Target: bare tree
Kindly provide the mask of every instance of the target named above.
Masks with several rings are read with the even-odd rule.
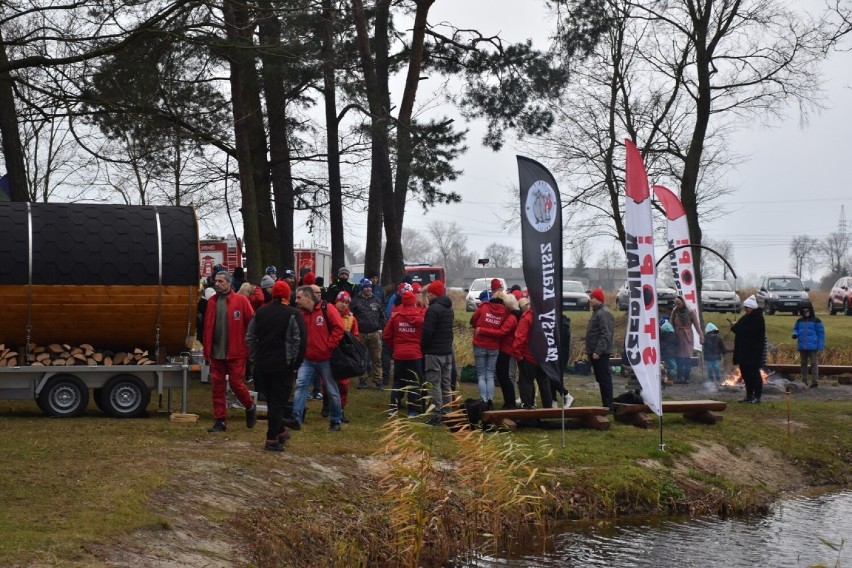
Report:
[[[507,267],[511,267],[519,255],[515,249],[507,245],[495,242],[493,242],[487,246],[484,253],[486,257],[490,259],[491,266],[496,268]]]
[[[465,268],[473,266],[476,258],[474,254],[467,250],[467,239],[462,232],[461,226],[457,222],[445,223],[436,221],[429,224],[429,232],[445,271],[448,280],[453,281],[460,278]]]
[[[602,288],[611,291],[616,289],[616,284],[618,284],[618,280],[624,277],[626,270],[626,261],[622,250],[611,250],[601,253],[597,262],[598,273]]]
[[[402,229],[401,242],[405,261],[410,262],[433,262],[434,248],[428,233],[408,228]]]
[[[850,269],[849,247],[850,243],[850,234],[842,231],[837,231],[829,234],[822,242],[819,249],[826,266],[833,277],[837,277],[848,273]]]
[[[816,74],[825,43],[820,27],[803,15],[790,10],[781,0],[673,0],[665,2],[638,2],[631,0],[605,0],[610,14],[608,33],[585,65],[576,70],[584,79],[572,83],[560,105],[565,110],[559,118],[563,127],[545,141],[544,152],[570,180],[564,205],[580,204],[592,214],[589,222],[572,225],[589,236],[608,231],[624,242],[621,207],[623,179],[622,139],[625,135],[639,144],[651,178],[655,181],[680,188],[680,198],[686,210],[692,243],[702,244],[700,221],[722,210],[709,204],[726,189],[718,184],[720,173],[736,159],[725,152],[724,136],[751,118],[779,118],[791,102],[804,109],[814,102],[818,82]],[[575,7],[583,3],[576,0],[563,0],[556,5]],[[609,217],[609,223],[601,223],[601,216]]]
[[[795,272],[799,277],[803,277],[803,270],[807,264],[808,260],[816,254],[819,248],[819,243],[817,239],[804,235],[794,237],[791,241],[789,252],[791,257],[791,266]]]

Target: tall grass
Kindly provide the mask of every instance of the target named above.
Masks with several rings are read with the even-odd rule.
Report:
[[[450,434],[457,448],[453,467],[439,467],[428,442],[432,434],[431,428],[402,417],[389,419],[381,428],[383,446],[378,456],[387,464],[387,471],[380,483],[384,500],[388,505],[393,537],[390,566],[415,567],[423,563],[442,564],[463,551],[475,554],[492,550],[534,530],[543,530],[545,514],[543,499],[548,495],[542,480],[546,475],[533,464],[533,452],[525,445],[504,434],[487,434],[480,430],[473,430],[463,417],[461,408],[448,417],[448,422],[464,425]]]

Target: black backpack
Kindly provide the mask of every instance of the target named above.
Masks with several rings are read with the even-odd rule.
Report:
[[[362,376],[367,373],[370,367],[369,354],[368,349],[351,333],[345,331],[338,345],[332,353],[330,363],[333,377],[337,380]],[[329,330],[331,329],[326,310],[327,305],[324,301],[321,306],[326,317],[326,323]]]

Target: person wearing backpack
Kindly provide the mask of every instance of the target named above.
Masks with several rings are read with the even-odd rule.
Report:
[[[336,299],[335,307],[340,315],[345,332],[349,332],[356,338],[360,338],[359,327],[357,319],[350,311],[351,297],[347,291],[340,291]],[[341,408],[341,423],[349,423],[349,419],[345,415],[345,409],[350,386],[350,377],[337,379],[338,389],[340,394]],[[323,404],[321,414],[325,418],[329,417],[328,400],[323,386]]]
[[[341,431],[342,411],[338,387],[331,370],[331,354],[344,336],[344,326],[340,315],[336,308],[328,308],[326,303],[321,300],[319,294],[310,286],[300,286],[296,292],[296,305],[302,312],[306,328],[307,342],[305,357],[298,370],[293,408],[293,429],[300,429],[304,421],[304,415],[308,393],[313,383],[314,375],[320,375],[329,399],[330,431]]]

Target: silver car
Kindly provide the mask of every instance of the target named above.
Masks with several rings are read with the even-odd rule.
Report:
[[[730,283],[724,280],[715,280],[710,279],[702,281],[701,302],[701,307],[704,312],[722,312],[741,313],[741,299]]]
[[[563,280],[562,303],[562,307],[563,311],[588,311],[590,308],[590,301],[588,293],[581,282],[572,280]]]
[[[671,310],[674,305],[674,301],[677,295],[676,290],[659,284],[656,289],[657,301],[658,309]],[[629,289],[626,281],[619,289],[616,295],[616,299],[615,303],[618,310],[627,311],[629,302]]]

